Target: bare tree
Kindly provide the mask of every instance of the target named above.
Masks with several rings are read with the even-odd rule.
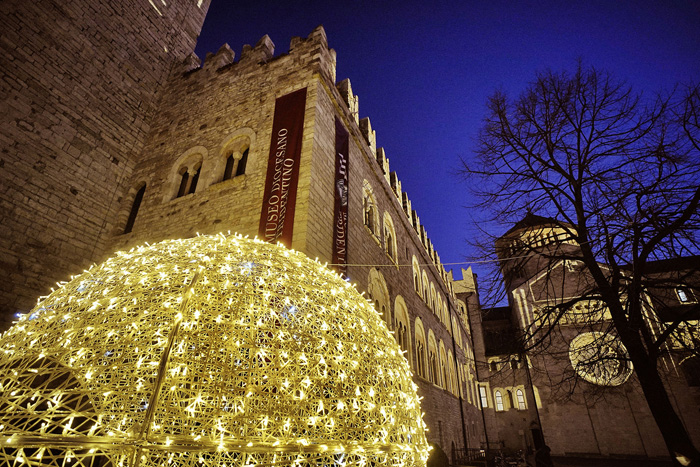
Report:
[[[488,112],[479,136],[476,158],[464,161],[463,173],[478,196],[478,207],[491,214],[491,220],[505,226],[523,218],[527,211],[548,218],[552,227],[530,242],[515,243],[504,241],[496,245],[489,239],[490,252],[509,264],[502,269],[507,289],[523,277],[542,270],[546,277],[539,292],[554,298],[525,329],[522,345],[526,350],[547,347],[557,340],[552,336],[566,323],[588,328],[596,338],[583,343],[575,365],[591,365],[602,379],[633,370],[671,455],[683,465],[700,463],[700,456],[670,401],[659,368],[659,359],[671,348],[670,339],[686,343],[687,351],[697,351],[697,334],[685,324],[691,316],[660,317],[653,315],[655,301],[680,284],[697,281],[697,260],[687,273],[670,276],[654,269],[661,261],[699,254],[700,203],[700,87],[690,86],[647,100],[607,73],[580,65],[573,73],[544,72],[515,100],[498,91],[488,100]],[[575,280],[576,294],[564,293],[565,285]],[[626,352],[618,350],[620,341]]]

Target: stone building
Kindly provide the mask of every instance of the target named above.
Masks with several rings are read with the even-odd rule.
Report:
[[[668,457],[668,452],[627,356],[626,349],[609,333],[610,313],[601,301],[586,298],[593,288],[590,277],[577,261],[578,247],[568,234],[572,228],[550,219],[529,214],[495,242],[510,306],[471,313],[472,319],[480,320],[482,332],[474,335],[476,353],[484,356],[479,368],[487,438],[508,449],[525,449],[549,446],[553,456],[592,458],[640,459]],[[656,337],[674,320],[682,317],[678,330],[662,349],[658,365],[674,409],[697,446],[700,442],[700,388],[698,380],[697,346],[700,286],[700,257],[690,257],[649,263],[645,282],[650,285],[645,292],[645,326]],[[546,351],[522,349],[518,343],[524,333],[548,340]],[[547,311],[565,303],[573,304],[562,308],[556,322]]]
[[[2,194],[2,304],[6,326],[14,313],[27,311],[50,286],[114,252],[147,242],[229,231],[280,242],[332,266],[357,285],[375,305],[405,352],[421,395],[429,441],[445,452],[481,445],[483,429],[477,402],[473,352],[467,317],[467,300],[457,299],[451,280],[389,162],[367,117],[359,119],[359,104],[348,79],[335,83],[335,52],[328,47],[325,31],[320,26],[305,38],[292,38],[289,53],[274,56],[274,43],[266,35],[254,46],[244,46],[239,59],[227,44],[201,62],[192,52],[208,6],[208,0],[181,0],[165,3],[141,1],[115,5],[109,2],[77,2],[44,10],[26,3],[4,2],[2,12],[8,39],[3,41],[4,102],[9,111],[3,115]],[[475,298],[475,288],[470,271],[464,279]]]
[[[265,35],[255,46],[244,45],[239,59],[227,44],[201,62],[192,52],[211,0],[41,3],[10,1],[0,4],[3,39],[0,43],[1,96],[0,173],[0,329],[8,327],[16,312],[26,312],[51,286],[114,252],[147,242],[229,231],[283,243],[338,270],[366,294],[392,330],[412,368],[428,426],[428,440],[448,455],[465,448],[535,449],[547,443],[556,455],[665,456],[665,449],[633,378],[611,389],[593,403],[579,390],[572,399],[561,398],[544,370],[571,370],[567,348],[576,337],[576,326],[560,327],[565,358],[558,363],[523,354],[514,344],[545,289],[537,290],[538,257],[505,273],[510,307],[480,312],[476,276],[466,269],[459,281],[446,271],[387,157],[368,118],[360,118],[359,102],[348,79],[337,80],[334,53],[321,26],[305,38],[293,38],[287,54],[275,55],[273,41]],[[678,358],[667,360],[671,390],[687,425],[698,433],[697,360],[676,348]],[[698,288],[679,288],[651,305],[670,319],[697,303]],[[553,236],[535,237],[542,232],[543,219],[528,218],[503,236],[504,242],[523,236],[548,245]],[[657,264],[659,275],[680,274],[685,265]],[[576,248],[563,242],[557,248]]]

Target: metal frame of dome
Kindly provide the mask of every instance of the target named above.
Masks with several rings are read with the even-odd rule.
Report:
[[[0,337],[0,465],[81,466],[250,466],[254,465],[395,466],[424,466],[428,455],[425,427],[408,363],[376,310],[349,284],[327,268],[299,253],[255,240],[221,235],[167,241],[122,252],[59,287]]]

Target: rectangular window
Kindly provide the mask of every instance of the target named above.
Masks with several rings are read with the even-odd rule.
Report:
[[[479,391],[481,404],[481,408],[487,408],[488,406],[488,401],[486,388],[483,386],[479,386]]]
[[[681,303],[687,303],[691,301],[692,301],[691,298],[692,294],[688,288],[684,287],[678,287],[677,286],[676,291],[678,298]]]

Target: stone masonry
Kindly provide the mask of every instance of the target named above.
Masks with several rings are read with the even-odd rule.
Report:
[[[167,2],[131,1],[77,1],[69,2],[8,0],[0,4],[2,35],[0,42],[0,128],[0,307],[0,330],[8,327],[15,312],[26,312],[58,281],[80,271],[103,255],[107,241],[113,233],[117,211],[128,189],[132,171],[140,156],[160,90],[174,63],[181,63],[193,49],[211,0],[175,0]]]
[[[208,56],[200,69],[195,66],[197,59],[189,59],[169,76],[150,127],[150,132],[129,183],[130,190],[119,206],[115,230],[108,251],[127,249],[142,242],[230,231],[252,236],[258,233],[276,98],[306,87],[307,93],[292,247],[324,262],[332,262],[335,120],[336,116],[350,134],[349,167],[348,276],[382,311],[390,328],[403,333],[403,344],[422,397],[429,439],[449,455],[452,447],[463,448],[466,435],[473,444],[480,442],[480,428],[469,421],[479,420],[476,406],[464,397],[467,392],[465,370],[470,348],[463,303],[456,301],[449,278],[394,173],[390,172],[384,150],[376,148],[376,135],[367,119],[358,119],[358,101],[347,80],[335,85],[335,52],[328,48],[325,32],[320,26],[306,38],[292,38],[289,53],[274,57],[274,44],[266,35],[254,47],[244,46],[239,61],[227,44]],[[439,343],[442,350],[439,374],[428,378],[424,363],[419,371],[415,342],[416,322]],[[393,257],[387,253],[388,236],[380,227],[373,230],[365,224],[363,206],[366,187],[370,185],[378,218],[390,217],[393,223],[395,244]],[[248,149],[246,173],[223,180],[227,156]],[[200,169],[195,192],[178,196],[183,167]],[[414,257],[437,299],[428,298],[414,287]],[[145,185],[144,196],[131,232],[123,233],[137,191]]]

